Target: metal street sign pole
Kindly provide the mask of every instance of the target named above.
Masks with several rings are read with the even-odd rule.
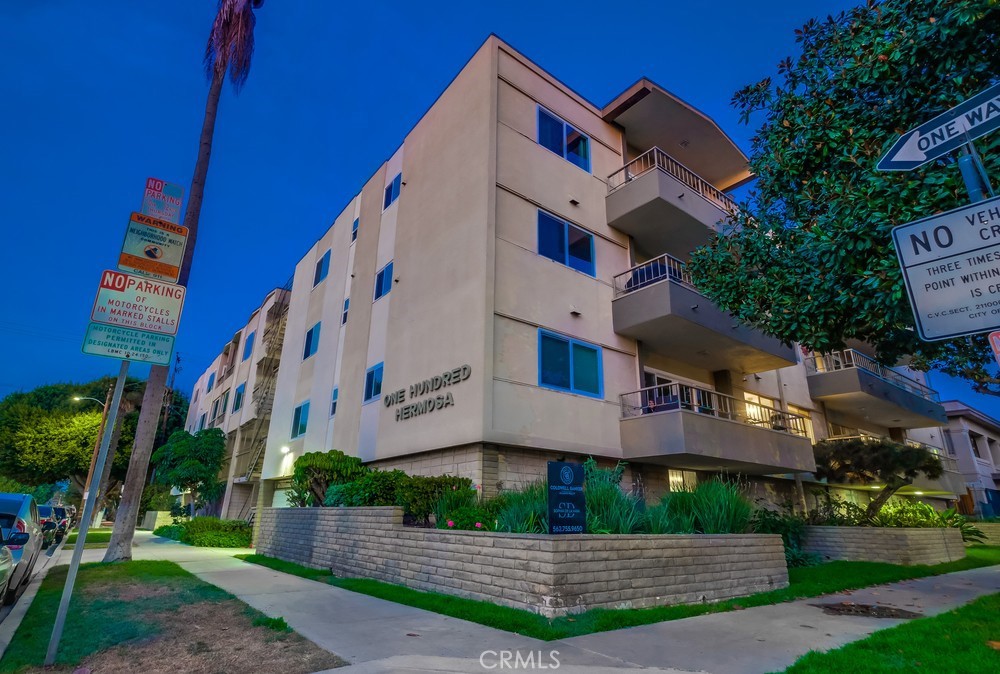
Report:
[[[97,489],[90,489],[87,495],[79,527],[77,540],[74,549],[65,585],[58,609],[44,664],[48,666],[54,665],[65,623],[74,586],[96,501]],[[107,429],[113,429],[116,421],[130,361],[122,359],[107,420]],[[104,432],[100,449],[94,469],[94,475],[102,475],[109,450],[112,432]]]

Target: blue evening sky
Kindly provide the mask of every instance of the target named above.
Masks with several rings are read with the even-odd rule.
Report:
[[[773,73],[779,59],[796,53],[792,31],[813,16],[826,16],[856,3],[832,0],[719,0],[715,3],[634,0],[621,5],[605,2],[333,2],[325,0],[268,0],[258,14],[255,55],[249,81],[239,97],[227,86],[221,104],[195,260],[177,348],[184,360],[177,386],[185,392],[271,288],[284,284],[297,262],[492,31],[593,102],[602,105],[641,76],[648,76],[714,118],[746,151],[752,130],[739,124],[728,100],[736,89]],[[0,261],[7,301],[0,318],[0,395],[58,381],[81,381],[116,372],[117,361],[81,354],[80,348],[101,269],[113,268],[130,210],[138,210],[147,175],[188,185],[194,162],[207,87],[200,60],[216,6],[215,0],[152,1],[148,0],[45,0],[0,3],[0,41],[4,54],[0,77]],[[1000,417],[1000,402],[935,374],[932,382],[946,398],[959,397]],[[147,368],[134,366],[132,373],[144,377]]]

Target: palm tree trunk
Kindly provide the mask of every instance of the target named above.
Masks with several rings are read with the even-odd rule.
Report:
[[[132,555],[132,542],[142,494],[146,479],[164,396],[170,366],[153,366],[150,370],[136,431],[134,445],[112,536],[103,561],[107,562],[131,560]],[[202,203],[211,154],[216,118],[225,74],[216,70],[213,75],[206,105],[197,158],[183,224],[189,231],[179,279],[181,285],[187,286],[193,258]]]

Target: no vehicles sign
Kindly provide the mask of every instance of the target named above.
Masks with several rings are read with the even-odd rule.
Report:
[[[162,282],[109,270],[103,272],[91,318],[93,322],[157,333],[176,335],[186,290],[183,286]]]
[[[1000,328],[1000,196],[896,227],[892,234],[920,337],[927,342],[992,331]]]

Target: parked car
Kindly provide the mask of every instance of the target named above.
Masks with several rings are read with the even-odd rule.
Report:
[[[42,550],[46,549],[56,541],[56,536],[58,528],[56,521],[56,516],[51,506],[45,505],[36,505],[39,519],[39,523],[42,527]],[[47,526],[50,523],[56,525],[51,527]]]
[[[2,598],[3,604],[12,604],[27,586],[36,562],[42,551],[43,529],[36,504],[30,495],[3,493],[0,496],[0,538],[5,542],[5,546],[12,554],[13,570]],[[57,527],[56,522],[50,522],[45,525],[53,533]],[[26,538],[16,534],[27,534]]]
[[[0,543],[0,597],[4,597],[11,585],[11,582],[15,568],[13,553],[10,548],[12,546],[24,545],[29,540],[29,535],[25,533],[15,531],[11,534],[9,539]]]
[[[70,515],[66,507],[58,506],[53,506],[53,510],[55,514],[55,519],[57,526],[55,540],[57,544],[61,543],[65,535],[71,529],[71,524]]]

